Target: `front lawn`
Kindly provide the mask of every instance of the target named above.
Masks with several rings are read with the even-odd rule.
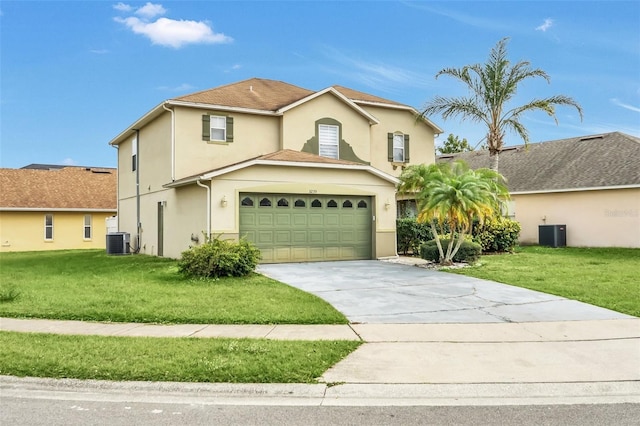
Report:
[[[322,299],[258,274],[243,278],[224,278],[217,281],[186,279],[179,274],[174,260],[143,255],[109,256],[102,250],[60,251],[16,253],[0,253],[0,316],[11,317],[126,322],[228,324],[344,324],[348,322],[345,317]]]
[[[478,266],[453,270],[449,272],[500,282],[569,298],[635,316],[640,316],[640,250],[620,248],[555,248],[532,246],[519,248],[515,254],[489,255],[482,256]]]
[[[329,368],[358,347],[362,343],[355,341],[281,341],[258,339],[145,338],[59,335],[4,332],[0,332],[0,375],[130,381],[128,380],[151,381],[258,383],[313,383]]]

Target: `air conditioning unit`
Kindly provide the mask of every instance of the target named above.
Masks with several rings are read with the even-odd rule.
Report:
[[[539,245],[545,246],[556,247],[566,247],[566,225],[539,225]]]
[[[106,235],[106,253],[108,254],[115,255],[130,254],[130,234],[125,232],[113,232]]]

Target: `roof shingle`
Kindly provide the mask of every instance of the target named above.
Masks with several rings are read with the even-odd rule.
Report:
[[[634,185],[640,185],[640,138],[616,132],[606,134],[587,136],[529,144],[528,146],[505,147],[499,157],[499,172],[506,177],[510,192],[542,191]],[[489,168],[489,152],[485,150],[438,156],[438,161],[450,161],[461,159],[467,162],[471,168]]]
[[[14,208],[33,209],[74,209],[117,210],[117,170],[113,168],[99,168],[65,167],[60,169],[47,170],[39,169],[0,169],[0,209]]]

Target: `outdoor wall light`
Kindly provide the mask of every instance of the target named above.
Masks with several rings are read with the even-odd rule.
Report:
[[[224,195],[221,200],[220,203],[222,207],[226,207],[228,203],[226,196],[227,195]]]
[[[390,200],[388,198],[384,205],[386,210],[388,210],[390,208],[391,204]]]

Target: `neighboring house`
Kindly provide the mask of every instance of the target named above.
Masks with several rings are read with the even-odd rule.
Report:
[[[616,132],[604,134],[573,138],[504,148],[500,155],[499,170],[506,178],[512,198],[509,212],[522,226],[520,242],[524,244],[538,244],[538,225],[566,225],[566,240],[568,246],[600,247],[640,247],[640,138]],[[489,155],[487,150],[439,156],[437,161],[465,160],[472,168],[489,167]]]
[[[430,121],[416,118],[417,111],[411,107],[339,86],[313,91],[278,81],[255,78],[163,101],[109,142],[118,148],[119,187],[119,231],[130,232],[132,247],[143,253],[176,258],[191,245],[202,243],[205,234],[232,239],[244,237],[255,243],[262,252],[263,262],[277,262],[380,258],[396,255],[396,211],[395,188],[399,174],[408,163],[434,163],[434,134],[443,132]]]
[[[112,168],[91,168],[33,164],[20,169],[0,169],[0,251],[24,251],[93,248],[106,248],[106,229],[105,220],[117,213],[117,170]]]

